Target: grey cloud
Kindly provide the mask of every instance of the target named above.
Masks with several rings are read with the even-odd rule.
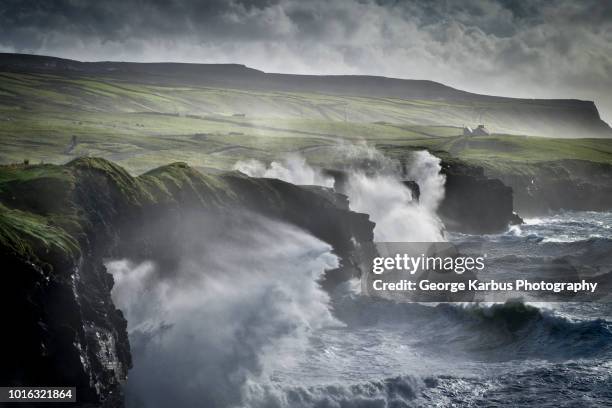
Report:
[[[525,97],[542,97],[594,99],[602,109],[605,119],[612,120],[612,75],[612,3],[595,0],[576,2],[572,0],[466,0],[462,1],[436,0],[425,2],[413,0],[253,0],[213,1],[113,0],[101,2],[69,0],[45,1],[23,1],[5,0],[0,5],[0,49],[49,54],[84,60],[112,60],[214,62],[238,62],[268,71],[339,74],[368,74],[431,79],[471,91]]]

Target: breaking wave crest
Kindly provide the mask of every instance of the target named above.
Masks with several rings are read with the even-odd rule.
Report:
[[[449,377],[430,377],[398,376],[374,381],[360,382],[350,385],[334,384],[323,386],[302,387],[298,386],[281,388],[273,385],[252,384],[249,389],[249,393],[246,406],[256,408],[316,408],[320,407],[331,408],[403,408],[429,406],[444,406],[451,405],[452,399],[444,395],[443,390],[452,389],[454,395],[466,403],[470,402],[482,394],[486,386],[473,380]]]
[[[333,301],[335,315],[351,327],[383,327],[387,330],[395,330],[407,333],[411,345],[433,354],[452,352],[491,361],[523,360],[534,357],[552,361],[612,355],[612,322],[602,319],[579,319],[571,318],[551,309],[526,304],[521,301],[511,301],[501,304],[468,304],[448,303],[436,304],[401,303],[380,299],[375,299],[350,293],[336,296]]]
[[[612,323],[603,319],[582,320],[569,318],[549,309],[544,309],[517,301],[511,301],[503,304],[458,306],[454,305],[442,305],[438,306],[446,317],[453,319],[462,332],[472,332],[478,335],[465,340],[461,347],[469,351],[481,353],[485,357],[496,360],[521,359],[536,357],[553,361],[580,358],[591,358],[610,354],[612,350]]]
[[[611,394],[609,383],[612,378],[609,366],[604,363],[588,363],[582,361],[545,365],[518,371],[511,370],[507,373],[489,372],[480,377],[448,375],[427,376],[423,377],[403,376],[391,377],[374,381],[361,382],[351,385],[339,385],[279,388],[271,385],[251,387],[247,407],[260,408],[369,408],[456,407],[498,408],[510,406],[536,406],[546,408],[556,408],[560,406],[577,406],[573,404],[563,405],[563,403],[580,401],[585,403],[579,405],[592,407],[603,406],[597,401],[609,401]]]

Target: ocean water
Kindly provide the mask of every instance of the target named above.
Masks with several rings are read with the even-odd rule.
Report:
[[[612,305],[604,302],[511,302],[500,304],[412,304],[370,299],[359,294],[359,282],[349,282],[330,296],[329,306],[339,323],[309,330],[306,342],[285,342],[266,352],[265,368],[243,385],[240,406],[251,407],[504,407],[595,407],[612,406]],[[609,272],[612,266],[612,213],[567,212],[529,220],[521,227],[513,227],[503,234],[486,236],[450,235],[450,240],[457,243],[495,243],[495,248],[504,248],[490,255],[502,275],[519,271],[526,274],[545,265],[564,262],[593,274]]]

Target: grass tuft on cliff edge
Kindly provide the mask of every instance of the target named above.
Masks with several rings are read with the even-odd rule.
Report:
[[[77,256],[80,252],[78,243],[74,237],[61,227],[55,224],[53,217],[46,217],[18,210],[8,208],[0,204],[0,246],[12,253],[20,257],[30,259],[36,258],[36,254],[41,254],[49,253],[53,251],[59,251],[71,256]]]
[[[264,196],[270,198],[269,207],[282,206],[282,200],[274,200],[279,195],[271,181],[252,179],[235,172],[220,174],[203,174],[183,163],[174,163],[157,168],[137,177],[132,176],[123,168],[105,159],[88,157],[76,159],[64,165],[0,165],[0,250],[37,262],[36,256],[43,259],[55,256],[78,257],[88,231],[107,222],[106,216],[122,216],[148,208],[161,207],[175,207],[182,205],[208,209],[220,209],[240,204],[249,199],[238,191],[248,186],[253,191],[265,192]]]

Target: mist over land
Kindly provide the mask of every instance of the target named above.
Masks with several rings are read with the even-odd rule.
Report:
[[[225,107],[216,107],[205,100],[179,100],[175,107],[167,106],[155,112],[155,106],[141,105],[142,110],[154,113],[211,114],[227,113],[230,108],[238,115],[277,117],[311,117],[327,119],[333,118],[353,122],[382,122],[387,121],[425,125],[472,126],[485,123],[495,133],[508,133],[555,137],[612,137],[612,129],[602,120],[594,103],[589,101],[563,100],[516,99],[473,94],[430,81],[400,79],[366,76],[319,76],[276,74],[265,73],[242,65],[231,64],[219,65],[168,63],[139,63],[105,62],[90,63],[46,57],[12,54],[2,54],[0,65],[6,70],[18,73],[53,73],[70,78],[93,79],[159,87],[154,91],[175,91],[175,87],[222,88],[279,94],[290,102],[300,94],[315,94],[337,96],[329,102],[310,105],[319,112],[307,112],[298,104],[283,105],[266,103],[250,104],[245,100],[228,100]],[[117,111],[122,108],[101,99],[92,101],[91,109]],[[391,104],[404,111],[402,117],[390,116]],[[354,103],[361,100],[373,106],[374,110]],[[88,106],[73,106],[80,111]],[[52,88],[54,81],[43,85]],[[128,109],[132,111],[138,107],[132,105]]]

